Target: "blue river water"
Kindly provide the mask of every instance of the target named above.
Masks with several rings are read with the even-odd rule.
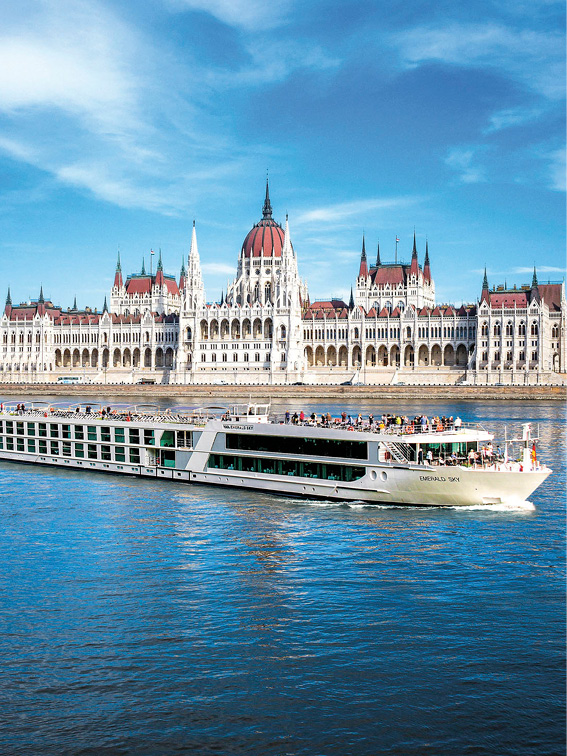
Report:
[[[515,508],[428,509],[353,505],[290,500],[251,492],[0,463],[0,753],[27,755],[194,754],[464,756],[471,754],[546,756],[565,753],[565,429],[563,405],[556,402],[467,402],[450,404],[421,398],[418,403],[311,404],[290,409],[445,414],[481,422],[498,435],[517,433],[523,420],[539,423],[541,456],[555,471],[529,502]]]

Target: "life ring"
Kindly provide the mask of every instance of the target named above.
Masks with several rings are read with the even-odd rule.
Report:
[[[436,430],[439,432],[442,432],[443,430],[443,426],[440,422],[437,426]]]
[[[350,431],[354,431],[354,427],[352,426],[353,425],[349,426],[347,430]]]
[[[409,426],[407,429],[407,434],[413,434],[414,430],[413,431],[413,426]]]

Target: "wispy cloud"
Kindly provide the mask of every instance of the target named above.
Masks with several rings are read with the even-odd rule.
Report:
[[[486,181],[486,168],[473,164],[480,149],[478,146],[468,146],[464,147],[455,147],[450,149],[444,161],[448,167],[456,171],[459,175],[459,180],[464,183],[477,183]]]
[[[516,29],[495,23],[467,24],[454,22],[440,26],[422,26],[403,31],[391,37],[398,50],[402,63],[408,67],[414,67],[430,61],[438,61],[459,66],[480,66],[498,70],[526,86],[551,99],[561,99],[564,95],[564,39],[561,33],[548,33],[526,29]]]
[[[292,0],[272,0],[268,3],[263,0],[169,0],[169,6],[174,9],[189,9],[208,13],[224,24],[249,30],[263,30],[275,28],[285,22],[288,11],[292,4]]]
[[[421,200],[417,197],[393,197],[391,198],[374,198],[334,204],[300,212],[294,220],[294,225],[298,226],[316,223],[340,223],[373,212],[407,207]]]
[[[567,159],[566,148],[564,147],[557,150],[554,150],[548,153],[547,158],[549,162],[550,188],[557,191],[566,192]]]
[[[236,271],[235,266],[229,264],[219,263],[203,263],[201,267],[203,272],[207,274],[219,276],[221,275],[226,276],[234,276]]]
[[[490,116],[489,123],[484,130],[484,134],[489,134],[535,121],[544,115],[545,111],[543,108],[528,108],[518,107],[497,111]]]

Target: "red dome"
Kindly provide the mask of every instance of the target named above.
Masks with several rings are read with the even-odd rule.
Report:
[[[266,185],[266,196],[263,208],[263,217],[261,221],[255,225],[247,235],[242,246],[242,252],[245,257],[281,257],[284,240],[284,230],[272,217],[272,208],[270,203],[268,183]]]
[[[271,219],[263,219],[251,229],[244,241],[242,248],[245,257],[281,257],[284,239],[284,231],[281,226]]]

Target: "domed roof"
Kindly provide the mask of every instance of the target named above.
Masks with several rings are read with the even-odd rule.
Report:
[[[272,208],[270,203],[268,181],[266,184],[266,195],[263,207],[263,217],[250,231],[247,235],[242,246],[242,252],[245,257],[281,257],[284,240],[284,230],[272,217]]]

